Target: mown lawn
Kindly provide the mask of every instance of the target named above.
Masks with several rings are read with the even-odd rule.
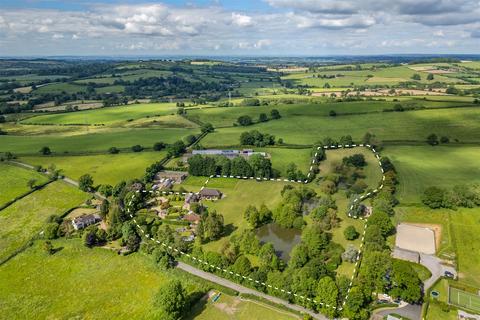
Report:
[[[3,163],[0,163],[0,170],[1,174],[0,185],[0,206],[5,203],[12,200],[16,197],[21,195],[29,191],[30,189],[27,183],[30,179],[36,180],[36,185],[42,184],[48,180],[45,176],[37,172],[16,166]]]
[[[61,169],[63,174],[75,180],[84,174],[90,174],[94,179],[95,185],[102,184],[107,184],[114,185],[122,180],[126,180],[137,178],[142,178],[146,168],[150,165],[161,160],[166,157],[166,151],[152,152],[128,153],[78,156],[26,157],[22,157],[21,161],[34,165],[40,165],[46,168],[55,163],[57,169]]]
[[[480,167],[477,162],[480,156],[480,147],[464,146],[460,147],[444,146],[439,146],[433,147],[426,145],[424,146],[388,146],[382,153],[390,158],[395,167],[398,172],[399,183],[396,195],[400,201],[405,203],[420,202],[421,196],[427,187],[434,186],[449,188],[459,184],[470,184],[480,182]]]
[[[89,198],[87,194],[61,181],[57,181],[50,184],[44,188],[29,195],[13,204],[0,212],[0,261],[8,257],[16,250],[20,248],[41,231],[43,226],[50,215],[60,215],[69,209],[79,205]]]

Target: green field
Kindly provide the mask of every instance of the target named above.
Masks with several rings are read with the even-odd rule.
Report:
[[[461,290],[450,286],[449,291],[449,303],[462,308],[473,311],[480,314],[480,297],[478,294],[474,294],[467,292]]]
[[[180,279],[189,293],[205,290],[203,285],[188,275],[175,270],[166,272],[158,270],[148,257],[138,253],[126,256],[119,256],[116,252],[101,248],[88,249],[77,239],[53,241],[53,245],[60,250],[51,256],[46,255],[42,246],[44,242],[38,241],[31,247],[0,267],[0,298],[2,309],[2,318],[15,319],[61,319],[152,319],[156,312],[153,302],[153,297],[162,284],[171,279]],[[263,319],[299,319],[296,315],[253,301],[248,301],[223,294],[217,303],[197,303],[184,319]],[[262,318],[251,318],[253,313]]]
[[[23,168],[8,164],[0,163],[0,170],[2,178],[0,181],[0,206],[5,203],[12,200],[17,197],[29,191],[30,189],[27,183],[30,179],[36,180],[36,185],[42,184],[47,181],[46,176],[36,172]]]
[[[69,94],[73,93],[86,92],[86,86],[76,85],[77,84],[63,83],[51,83],[53,84],[49,84],[42,86],[38,87],[34,92],[36,93],[47,94],[47,93],[54,94],[59,94],[63,92],[69,93]]]
[[[54,214],[61,215],[68,210],[79,205],[86,200],[89,196],[77,189],[61,181],[50,184],[44,188],[29,195],[13,204],[0,212],[0,261],[6,258],[27,243],[33,237],[38,234],[49,216]]]
[[[420,202],[420,197],[425,189],[430,186],[436,186],[449,188],[459,184],[480,182],[480,168],[477,160],[480,156],[480,147],[462,146],[439,146],[433,147],[427,145],[423,146],[390,146],[386,147],[382,154],[388,156],[398,171],[398,178],[400,182],[397,188],[396,196],[403,202]]]
[[[297,169],[301,170],[303,173],[307,174],[309,170],[312,158],[311,154],[312,148],[304,149],[298,149],[276,148],[262,148],[256,149],[255,147],[254,151],[260,151],[267,152],[271,157],[272,167],[280,171],[281,174],[284,178],[286,175],[286,171],[287,167],[290,163],[294,163],[297,165]]]
[[[166,157],[166,151],[159,152],[121,153],[113,155],[112,154],[98,155],[78,156],[30,157],[23,157],[19,160],[32,165],[40,165],[47,169],[51,164],[55,164],[57,169],[61,169],[63,174],[77,181],[80,176],[87,173],[93,176],[95,184],[107,184],[114,185],[123,180],[127,180],[142,177],[147,167],[153,163],[157,162]]]
[[[223,319],[246,320],[287,320],[300,319],[300,316],[298,316],[286,311],[282,311],[265,304],[255,301],[246,300],[222,294],[220,298],[217,302],[212,302],[211,299],[206,302],[200,302],[192,308],[192,315],[185,317],[185,320],[219,320]]]
[[[118,128],[90,132],[89,130],[85,129],[84,134],[66,135],[38,135],[30,137],[9,135],[0,136],[0,152],[10,151],[16,154],[38,154],[39,150],[44,146],[48,146],[52,151],[59,154],[64,152],[77,153],[92,151],[106,152],[110,147],[125,148],[129,148],[134,145],[139,144],[145,147],[152,147],[154,143],[161,141],[167,143],[172,143],[185,137],[191,134],[197,134],[199,130],[167,128],[163,129],[145,128]]]
[[[174,103],[154,103],[150,104],[136,104],[124,106],[102,108],[91,110],[45,115],[34,117],[27,120],[24,122],[36,124],[110,124],[118,122],[126,121],[130,119],[138,119],[150,116],[174,114],[176,111],[176,107]]]
[[[314,110],[320,110],[321,104],[317,108],[300,106],[296,115],[247,127],[222,128],[209,135],[201,142],[204,147],[219,146],[229,146],[238,145],[240,134],[245,131],[254,129],[271,134],[283,139],[285,143],[294,144],[310,145],[327,136],[337,139],[348,134],[358,141],[367,132],[373,133],[382,140],[404,140],[424,141],[429,134],[447,135],[452,140],[457,139],[462,142],[480,142],[480,130],[475,130],[480,120],[480,108],[442,109],[413,111],[409,112],[395,112],[349,115],[330,117],[316,116]]]

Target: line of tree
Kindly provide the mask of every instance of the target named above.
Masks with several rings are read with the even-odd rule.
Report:
[[[248,159],[238,156],[230,160],[228,157],[216,155],[211,156],[194,155],[188,159],[189,169],[189,174],[196,176],[205,176],[218,175],[250,177],[265,178],[271,178],[278,177],[279,175],[278,171],[273,169],[272,166],[271,161],[259,154],[253,154]]]
[[[252,131],[247,131],[242,133],[240,136],[240,144],[243,145],[250,145],[260,147],[262,147],[275,144],[275,136],[267,133],[262,133],[257,130],[250,130]]]
[[[433,186],[426,188],[422,196],[422,202],[429,207],[433,209],[444,208],[455,209],[458,207],[472,208],[480,205],[480,187],[473,185],[464,185],[457,185],[450,189]]]

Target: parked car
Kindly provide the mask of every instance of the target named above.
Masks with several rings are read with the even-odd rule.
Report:
[[[455,277],[455,276],[452,272],[448,271],[445,271],[444,274],[444,276],[450,278],[454,279]]]

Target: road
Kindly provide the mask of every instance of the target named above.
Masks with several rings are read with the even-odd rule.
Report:
[[[383,317],[389,314],[393,313],[398,314],[406,318],[413,320],[421,320],[422,305],[413,305],[407,304],[407,305],[403,307],[390,309],[386,309],[375,312],[371,319],[383,319]]]
[[[282,299],[271,296],[249,288],[245,287],[221,277],[215,275],[211,273],[205,272],[190,265],[179,261],[177,265],[177,268],[204,279],[209,281],[237,291],[241,293],[254,295],[261,298],[265,299],[277,304],[285,306],[290,309],[311,315],[315,319],[326,320],[329,319],[320,314],[317,314],[310,310],[305,308],[288,302]]]
[[[447,266],[442,264],[442,260],[437,257],[433,255],[429,255],[420,253],[420,263],[427,268],[431,272],[432,276],[424,282],[424,291],[427,291],[438,279],[444,275],[445,271],[449,271],[457,277],[457,272],[453,267]]]

